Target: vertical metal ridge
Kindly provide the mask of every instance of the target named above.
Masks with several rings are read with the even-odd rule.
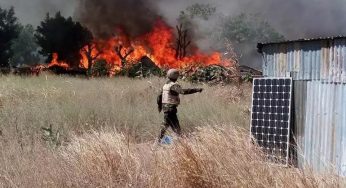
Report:
[[[298,157],[298,166],[301,167],[308,165],[313,169],[320,172],[325,172],[334,167],[337,172],[341,175],[346,176],[346,39],[331,39],[329,40],[314,41],[304,42],[300,41],[289,43],[266,45],[263,55],[265,63],[263,67],[265,75],[269,77],[285,77],[290,73],[294,81],[294,126],[296,141],[299,150]]]

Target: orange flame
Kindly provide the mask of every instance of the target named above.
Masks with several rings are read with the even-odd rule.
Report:
[[[58,53],[53,53],[52,55],[52,59],[48,66],[49,68],[53,66],[58,66],[62,67],[66,69],[70,67],[69,66],[66,62],[62,61],[59,61],[58,58],[58,56],[59,58]]]
[[[93,56],[99,55],[97,59],[103,59],[114,67],[114,70],[119,70],[121,66],[121,60],[114,50],[115,46],[123,45],[122,54],[131,49],[135,50],[125,59],[130,63],[135,63],[145,56],[149,57],[159,68],[177,68],[181,69],[193,65],[198,65],[207,66],[216,64],[226,66],[231,66],[233,62],[223,61],[220,53],[216,52],[209,54],[202,53],[197,49],[193,51],[193,55],[189,55],[179,60],[176,59],[176,55],[174,29],[172,28],[162,21],[157,21],[151,32],[132,39],[119,30],[118,35],[107,40],[101,39],[95,40],[92,45],[94,46],[92,53]],[[88,59],[81,49],[82,58],[80,62],[80,67],[86,68],[88,64]],[[51,63],[53,65],[59,64],[65,66],[68,64],[61,62],[57,62],[57,54],[53,54],[53,59]]]

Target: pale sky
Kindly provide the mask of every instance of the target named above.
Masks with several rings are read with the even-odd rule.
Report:
[[[337,35],[346,35],[346,0],[153,0],[159,7],[160,14],[170,23],[175,21],[180,11],[193,3],[210,3],[216,6],[218,11],[226,15],[243,13],[259,13],[276,29],[290,39]],[[76,9],[78,0],[0,0],[0,6],[7,8],[14,5],[17,16],[23,24],[32,24],[36,26],[44,19],[47,12],[54,14],[59,10],[65,16],[74,16]],[[111,1],[121,1],[119,0],[108,0]],[[94,15],[91,11],[90,15]]]
[[[16,14],[22,24],[32,24],[36,26],[40,23],[40,21],[44,19],[47,12],[51,12],[49,13],[54,14],[58,11],[62,11],[60,12],[65,16],[72,16],[74,12],[76,4],[74,0],[0,0],[0,6],[6,8],[13,6],[14,6]]]

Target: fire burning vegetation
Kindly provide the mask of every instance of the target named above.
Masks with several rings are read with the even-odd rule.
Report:
[[[44,71],[49,71],[56,74],[79,75],[90,77],[119,75],[133,77],[162,76],[168,69],[173,68],[179,69],[187,80],[206,80],[200,75],[210,75],[210,78],[218,80],[239,80],[243,76],[239,66],[240,57],[244,57],[237,51],[239,47],[237,34],[230,28],[232,32],[226,33],[222,30],[214,31],[221,34],[215,37],[211,31],[207,31],[202,35],[196,31],[201,29],[195,22],[195,18],[206,20],[215,14],[216,9],[210,5],[197,4],[187,8],[173,22],[160,14],[151,1],[138,1],[130,0],[125,2],[120,0],[111,1],[105,0],[100,1],[88,0],[80,0],[76,9],[75,17],[64,17],[58,12],[53,16],[47,15],[45,19],[39,24],[36,30],[28,28],[23,30],[22,37],[17,41],[14,49],[21,52],[26,36],[31,37],[32,49],[26,49],[26,54],[18,53],[14,59],[7,57],[7,62],[2,66],[7,68],[14,67],[16,74],[25,75],[37,75]],[[262,28],[252,27],[245,30],[256,34],[258,30],[267,31]],[[249,25],[245,19],[241,23],[245,26]],[[239,33],[240,37],[249,34],[247,33]],[[200,43],[208,37],[207,43]],[[37,58],[29,58],[35,53]],[[232,25],[239,23],[231,21]],[[237,44],[234,49],[232,44]],[[17,30],[13,30],[15,36]],[[236,36],[235,39],[228,36]],[[215,75],[220,75],[217,79]]]
[[[175,42],[176,38],[174,34],[174,29],[169,26],[162,20],[158,20],[151,31],[142,35],[133,38],[129,36],[125,32],[120,29],[117,30],[118,35],[105,39],[94,39],[92,43],[80,50],[81,58],[79,68],[88,68],[90,61],[93,63],[98,60],[105,60],[112,68],[113,74],[124,68],[128,68],[134,64],[138,63],[143,57],[149,57],[155,64],[155,65],[162,69],[174,68],[183,69],[194,66],[201,67],[212,65],[219,65],[229,67],[233,65],[232,61],[228,59],[223,59],[221,53],[218,52],[206,53],[201,52],[197,47],[193,47],[188,55],[178,57],[178,50],[175,46]],[[49,65],[50,67],[57,65],[67,69],[69,68],[68,63],[58,60],[58,53],[53,53],[52,60]]]
[[[204,22],[215,13],[216,8],[208,4],[196,4],[186,8],[174,22],[159,14],[155,7],[157,0],[77,0],[76,15],[66,18],[59,13],[52,17],[48,15],[37,27],[21,27],[15,18],[14,9],[4,10],[0,8],[0,178],[0,187],[173,187],[257,187],[345,187],[346,181],[331,171],[325,174],[317,174],[308,168],[297,169],[292,166],[284,167],[267,164],[271,162],[255,142],[251,143],[249,139],[249,122],[264,122],[263,118],[253,119],[251,108],[252,86],[249,81],[255,76],[261,75],[260,71],[239,64],[241,55],[236,49],[271,35],[281,38],[266,22],[251,22],[243,14],[233,19],[224,16],[221,30],[216,31],[221,42],[209,43],[213,39],[210,35],[206,49],[195,30],[194,18],[199,17]],[[289,115],[278,113],[282,105],[271,104],[271,109],[275,109],[275,117]],[[3,67],[7,70],[15,75],[2,76]],[[17,30],[22,30],[19,38],[12,47],[11,42],[19,34]],[[277,137],[289,138],[281,127],[281,133]],[[277,92],[277,97],[292,93]],[[265,109],[269,106],[262,105],[257,108]],[[15,55],[11,56],[11,50],[16,51]],[[49,73],[40,76],[44,70]],[[261,87],[260,92],[255,94],[263,95]],[[34,63],[24,64],[28,60]],[[265,103],[269,100],[257,100]],[[266,87],[275,88],[273,84]],[[275,136],[268,134],[271,139]]]

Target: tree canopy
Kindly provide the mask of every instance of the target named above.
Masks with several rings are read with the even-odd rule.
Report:
[[[222,31],[221,33],[222,37],[227,39],[235,43],[252,43],[272,41],[277,41],[285,38],[277,32],[269,23],[264,20],[258,15],[253,15],[241,14],[234,17],[229,16],[223,18],[221,25]]]
[[[201,35],[201,30],[199,27],[198,21],[208,21],[209,18],[214,15],[216,11],[216,7],[214,7],[210,4],[204,4],[196,3],[186,8],[185,10],[181,11],[179,16],[177,20],[178,21],[177,30],[176,58],[179,59],[185,57],[190,49],[194,49],[195,45],[196,44],[192,41],[196,41],[207,34],[204,31]]]
[[[193,20],[196,19],[208,20],[210,17],[214,15],[216,11],[216,7],[214,7],[210,4],[203,4],[197,3],[188,7],[184,10],[180,12],[180,14],[178,18],[178,23],[183,25],[183,27],[189,29],[193,29],[194,27],[198,27],[194,24],[193,25]]]
[[[42,49],[41,49],[40,53],[44,56],[48,57],[49,62],[52,58],[53,53],[58,53],[58,61],[63,61],[67,63],[72,67],[78,67],[81,59],[80,50],[88,44],[90,44],[93,39],[92,33],[85,27],[84,27],[78,22],[74,22],[71,17],[65,18],[58,12],[54,17],[50,17],[49,13],[43,22],[38,26],[36,35],[35,35],[37,42]]]
[[[19,25],[17,21],[17,17],[15,16],[15,12],[13,8],[13,7],[7,10],[0,7],[0,67],[9,67],[10,64],[10,60],[13,54],[11,47],[13,39],[17,38],[19,31]]]
[[[18,38],[14,39],[12,45],[13,57],[11,61],[11,65],[24,65],[22,64],[31,65],[36,64],[40,62],[40,57],[38,53],[38,46],[36,43],[34,35],[35,30],[32,25],[27,25],[25,26],[20,26],[20,32]]]
[[[234,49],[238,56],[241,63],[244,64],[259,68],[260,66],[258,62],[260,62],[256,47],[258,42],[270,42],[284,40],[284,36],[279,33],[266,21],[259,15],[253,14],[241,14],[237,16],[227,16],[222,18],[218,35],[220,40],[226,40],[231,42],[235,47]]]

